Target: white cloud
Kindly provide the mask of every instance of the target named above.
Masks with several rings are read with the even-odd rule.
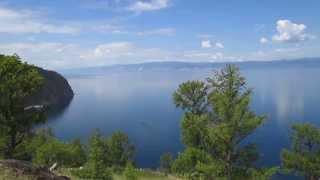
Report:
[[[6,54],[11,55],[16,53],[20,56],[26,61],[32,64],[35,64],[42,67],[47,68],[64,68],[69,67],[67,68],[73,67],[77,64],[81,64],[78,62],[76,63],[78,56],[78,52],[80,52],[83,50],[75,44],[71,44],[55,43],[56,42],[48,43],[26,43],[20,42],[22,43],[0,43],[0,54]]]
[[[169,5],[169,0],[152,0],[144,1],[141,0],[137,1],[130,6],[128,8],[129,11],[140,12],[149,11],[153,11],[163,9],[168,7]]]
[[[86,59],[90,59],[109,58],[116,58],[120,56],[130,55],[130,54],[134,47],[133,44],[132,44],[128,42],[112,42],[114,43],[102,44],[98,45],[95,49],[88,53],[86,53],[80,56],[81,58]]]
[[[220,48],[224,48],[224,45],[222,43],[218,42],[216,44],[215,42],[215,47]]]
[[[23,11],[18,11],[2,7],[0,7],[0,33],[45,33],[68,34],[74,34],[80,31],[79,30],[78,28],[67,25],[61,24],[57,25],[44,22],[44,21],[40,20],[40,15],[36,12],[21,10]]]
[[[101,44],[90,50],[88,50],[80,55],[80,58],[86,60],[107,60],[107,64],[114,63],[112,64],[119,63],[117,64],[126,63],[134,63],[152,60],[158,60],[165,59],[170,56],[169,53],[163,50],[156,48],[142,48],[137,46],[130,42],[113,42],[111,43]]]
[[[267,44],[269,41],[267,38],[263,37],[261,38],[260,39],[260,43],[263,44]]]
[[[159,35],[170,36],[174,35],[176,31],[174,30],[176,29],[170,28],[160,28],[162,29],[158,29],[146,31],[138,32],[137,34],[141,36],[154,35]]]
[[[211,41],[209,40],[205,40],[201,41],[201,47],[204,48],[211,48],[212,46]]]
[[[308,40],[311,36],[305,33],[307,26],[303,24],[296,24],[292,22],[289,20],[278,20],[276,30],[277,28],[277,34],[272,37],[272,40],[276,42],[294,43],[302,41]]]
[[[202,40],[201,43],[201,47],[204,48],[212,48],[213,47],[222,49],[223,47],[224,49],[224,45],[220,42],[216,42],[213,46],[212,43],[210,40]]]

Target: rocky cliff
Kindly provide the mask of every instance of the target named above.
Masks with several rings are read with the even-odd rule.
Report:
[[[65,105],[69,103],[72,99],[74,95],[73,91],[68,82],[63,76],[56,72],[42,69],[38,68],[39,72],[44,78],[44,83],[40,90],[35,94],[29,98],[28,97],[27,104],[30,105],[43,105],[48,106],[61,105]]]

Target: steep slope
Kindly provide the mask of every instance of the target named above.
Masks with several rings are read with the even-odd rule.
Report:
[[[69,103],[72,99],[74,95],[73,91],[68,82],[63,76],[56,72],[52,71],[45,70],[40,68],[38,68],[39,72],[44,78],[44,83],[41,89],[35,94],[31,97],[27,99],[27,105],[43,105],[47,106],[60,105],[64,105]]]

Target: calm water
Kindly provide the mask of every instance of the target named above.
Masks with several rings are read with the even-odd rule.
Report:
[[[79,76],[67,77],[75,93],[75,97],[69,106],[62,112],[50,117],[49,126],[53,128],[58,137],[67,140],[79,137],[85,139],[94,129],[99,128],[106,136],[119,129],[126,132],[137,148],[136,162],[141,167],[157,167],[160,155],[168,151],[176,153],[183,149],[180,139],[179,125],[182,112],[173,105],[172,94],[179,84],[190,79],[203,79],[211,74],[211,70],[192,70],[149,71],[135,72],[109,72],[102,76]],[[280,164],[279,153],[283,147],[288,147],[290,142],[288,134],[291,125],[295,122],[308,121],[320,125],[320,67],[298,67],[278,68],[259,68],[243,69],[242,73],[246,76],[249,86],[254,88],[252,107],[258,114],[264,114],[268,117],[266,123],[247,139],[257,143],[262,155],[259,164],[267,166]]]

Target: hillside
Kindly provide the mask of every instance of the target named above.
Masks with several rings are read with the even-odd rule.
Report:
[[[54,71],[45,70],[41,68],[38,68],[38,69],[40,73],[44,78],[44,83],[41,89],[35,94],[31,97],[27,99],[27,105],[44,105],[48,106],[57,105],[64,105],[69,103],[72,99],[74,95],[73,91],[67,80],[61,75],[58,73]]]

